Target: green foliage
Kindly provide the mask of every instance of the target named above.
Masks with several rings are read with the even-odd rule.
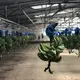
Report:
[[[3,38],[0,38],[0,53],[2,53],[5,49],[6,42],[5,41]]]
[[[78,51],[78,55],[80,55],[80,35],[70,35],[66,36],[62,35],[61,37],[63,41],[65,48],[73,50],[73,49],[77,49]],[[69,51],[69,53],[70,53],[70,52]]]
[[[0,53],[5,52],[5,53],[11,51],[9,50],[14,50],[19,48],[20,47],[26,47],[27,46],[27,42],[30,40],[35,39],[34,36],[7,36],[3,37],[0,37]],[[32,37],[32,38],[31,39],[31,37]]]
[[[6,43],[5,46],[6,51],[9,52],[9,51],[12,47],[13,42],[11,38],[9,37],[5,37],[2,39],[4,39]]]

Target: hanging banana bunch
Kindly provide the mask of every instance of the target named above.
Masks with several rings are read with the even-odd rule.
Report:
[[[80,56],[80,35],[77,35],[73,34],[75,35],[71,35],[65,36],[66,35],[61,35],[61,37],[63,41],[63,43],[66,49],[68,49],[69,54],[74,53],[78,55],[79,58]],[[78,52],[74,51],[77,50],[78,50]]]
[[[38,54],[37,54],[40,59],[44,61],[48,61],[48,67],[44,69],[46,70],[43,71],[47,72],[45,71],[48,70],[49,70],[49,74],[50,72],[52,75],[53,71],[51,71],[50,66],[51,66],[51,62],[60,62],[60,61],[62,57],[61,58],[60,53],[62,53],[64,48],[64,46],[62,42],[62,39],[60,37],[56,36],[55,38],[54,36],[52,43],[50,44],[43,44],[41,43],[38,49],[39,50]]]

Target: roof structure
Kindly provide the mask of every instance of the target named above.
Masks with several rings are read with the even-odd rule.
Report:
[[[0,0],[0,17],[2,17],[13,21],[22,25],[31,24],[32,21],[33,25],[35,21],[36,22],[42,20],[43,23],[47,22],[46,23],[50,22],[49,21],[49,20],[54,19],[56,18],[58,21],[64,18],[64,19],[63,24],[64,22],[65,21],[66,23],[65,19],[66,21],[66,18],[72,19],[74,17],[80,16],[79,12],[80,8],[79,10],[80,6],[80,0]]]

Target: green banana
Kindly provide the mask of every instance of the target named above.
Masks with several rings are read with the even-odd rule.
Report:
[[[64,50],[56,49],[56,53],[59,54],[57,53],[62,53],[63,51]]]
[[[55,58],[56,54],[56,51],[55,50],[51,50],[45,55],[47,55],[50,61],[51,61]]]
[[[52,54],[53,56],[53,54],[56,55],[56,50],[50,50],[50,51]]]
[[[40,53],[46,54],[46,52],[45,52],[39,47],[38,49]]]
[[[48,58],[48,62],[50,60],[51,62],[54,57],[55,56],[53,56],[49,53],[47,53],[46,55]]]
[[[47,45],[41,44],[40,45],[40,49],[45,52],[47,52],[49,49],[45,46]]]
[[[45,47],[48,51],[51,50],[51,46],[50,45],[46,45]]]
[[[58,45],[58,49],[63,50],[64,49],[64,45],[60,45],[59,47]]]
[[[63,42],[61,37],[59,37],[59,44],[60,46]]]
[[[54,36],[54,46],[56,47],[61,44],[62,44],[61,38],[56,36],[55,38]]]
[[[54,37],[54,39],[53,46],[56,47],[58,46],[58,43],[56,37]]]
[[[39,53],[37,54],[40,59],[44,61],[48,61],[48,58],[45,56],[43,55],[45,54]]]
[[[50,49],[55,50],[55,47],[53,46],[50,47],[52,48]]]

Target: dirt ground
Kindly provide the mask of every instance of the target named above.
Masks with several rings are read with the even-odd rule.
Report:
[[[64,53],[61,54],[63,57],[61,62],[59,63],[53,63],[51,64],[51,68],[54,72],[53,74],[49,74],[48,70],[47,72],[44,72],[44,68],[47,66],[47,62],[45,62],[41,60],[37,57],[37,53],[38,51],[37,49],[39,45],[37,44],[32,44],[30,45],[25,49],[18,51],[16,55],[12,56],[11,55],[8,57],[5,58],[7,59],[2,59],[0,62],[0,80],[80,80],[80,58],[79,58],[74,54],[67,54],[69,53],[65,50],[64,49]]]

